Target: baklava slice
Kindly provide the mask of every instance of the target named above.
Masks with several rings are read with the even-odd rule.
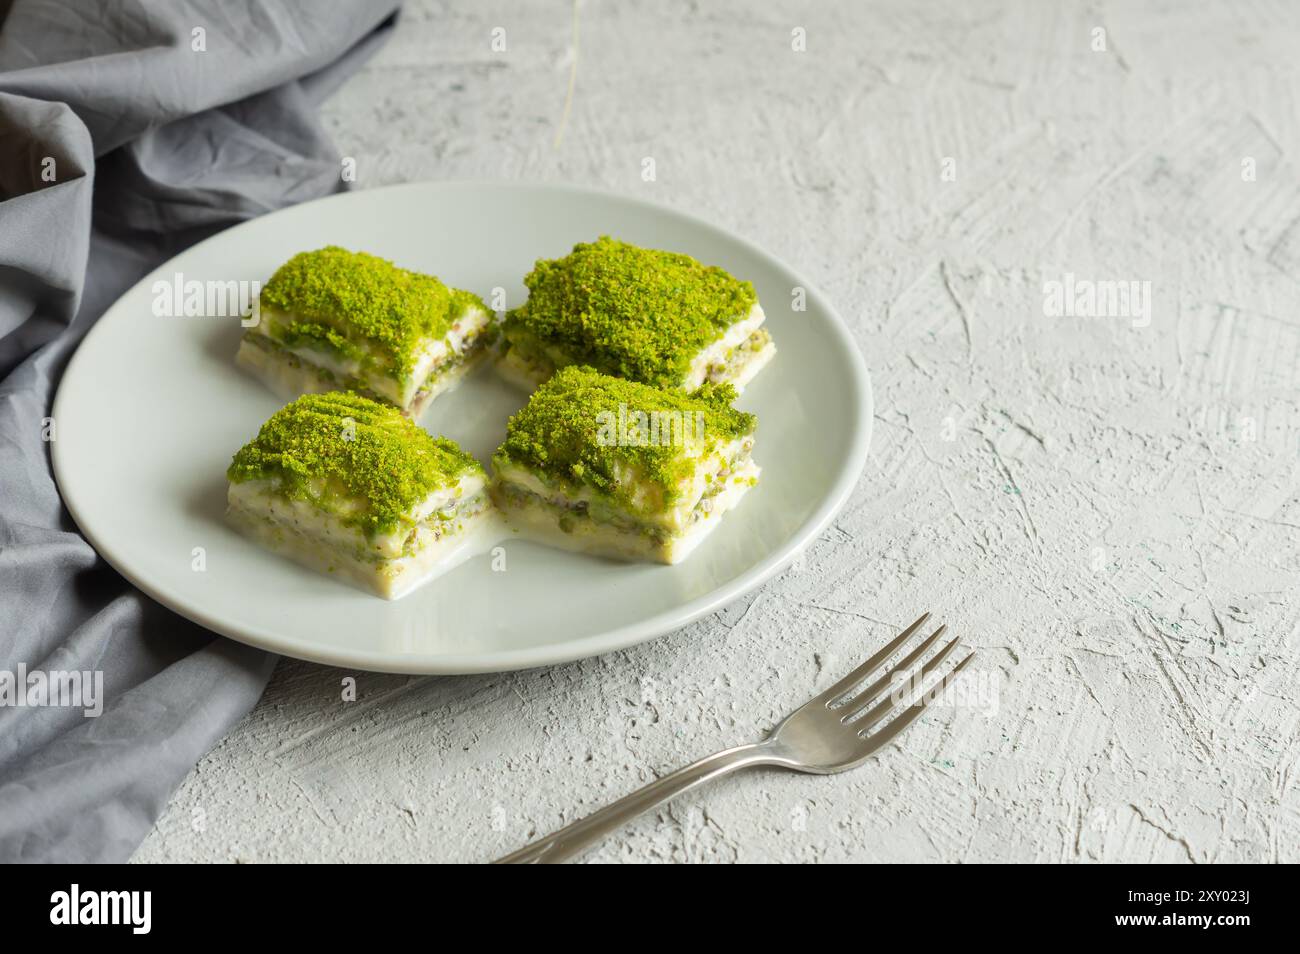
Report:
[[[244,334],[236,360],[284,398],[345,389],[394,405],[410,417],[417,417],[436,396],[450,389],[486,357],[499,329],[483,301],[472,293],[451,288],[433,276],[403,269],[375,256],[332,246],[296,255],[278,269],[259,295],[257,323]]]
[[[228,516],[238,529],[267,548],[317,570],[336,575],[388,599],[397,599],[456,563],[468,550],[490,507],[484,468],[448,438],[435,438],[392,407],[350,392],[302,396],[272,415],[255,438],[236,453],[228,470]]]
[[[569,255],[556,260],[539,260],[524,280],[530,294],[525,303],[508,314],[503,328],[507,348],[497,368],[508,379],[530,390],[560,367],[584,364],[611,375],[658,387],[693,391],[705,383],[730,383],[739,392],[775,354],[775,345],[763,324],[764,314],[751,283],[736,279],[719,267],[706,266],[686,255],[642,248],[603,236],[595,242],[577,244]]]
[[[756,421],[753,415],[732,409],[733,386],[706,384],[693,393],[663,389],[615,378],[586,367],[570,366],[557,371],[508,422],[506,439],[494,456],[491,495],[511,528],[553,546],[623,559],[676,563],[687,557],[757,481],[760,470],[751,459]]]

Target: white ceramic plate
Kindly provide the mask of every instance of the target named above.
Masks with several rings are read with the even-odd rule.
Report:
[[[53,463],[63,499],[84,534],[110,564],[152,597],[186,617],[230,638],[292,656],[346,668],[413,673],[488,672],[555,664],[620,649],[671,631],[729,603],[774,575],[828,524],[853,489],[868,452],[873,410],[868,376],[855,342],[828,302],[791,269],[747,242],[687,215],[631,198],[571,187],[460,182],[413,184],[345,194],[291,208],[225,231],[176,257],[128,291],[100,320],[74,355],[56,397]],[[182,273],[186,281],[266,280],[279,264],[298,251],[334,244],[379,254],[485,296],[500,285],[511,307],[524,299],[523,277],[538,257],[557,257],[604,233],[646,246],[683,251],[754,282],[780,352],[738,402],[760,418],[754,457],[764,470],[761,482],[688,561],[676,566],[625,565],[507,540],[503,573],[484,552],[401,601],[389,603],[261,550],[225,525],[225,467],[281,403],[232,363],[241,331],[237,318],[155,317],[153,282]],[[439,398],[420,421],[428,430],[452,437],[485,462],[504,435],[506,418],[526,400],[486,368],[449,395]],[[806,311],[792,310],[792,288],[807,289]]]

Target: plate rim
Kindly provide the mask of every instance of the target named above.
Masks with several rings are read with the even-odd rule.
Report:
[[[114,548],[87,529],[80,514],[64,492],[60,441],[51,441],[52,470],[61,501],[84,538],[112,568],[151,599],[220,636],[270,652],[323,665],[372,672],[420,675],[456,675],[506,672],[560,665],[626,649],[677,631],[762,586],[786,568],[833,521],[855,489],[869,456],[874,416],[874,394],[868,366],[848,324],[826,296],[794,268],[753,241],[693,213],[641,197],[575,183],[480,179],[453,179],[396,183],[363,190],[351,190],[300,203],[233,225],[169,257],[118,296],[80,340],[62,373],[50,413],[58,421],[67,381],[81,359],[86,341],[101,331],[103,318],[140,287],[149,285],[177,258],[280,214],[291,213],[306,206],[353,199],[371,193],[407,190],[485,188],[565,191],[644,208],[682,220],[741,246],[779,271],[795,276],[810,298],[831,317],[829,326],[848,355],[855,417],[852,442],[836,480],[818,507],[780,548],[738,576],[703,595],[658,614],[618,628],[562,642],[500,652],[446,654],[373,652],[364,650],[323,650],[316,644],[289,637],[262,634],[229,625],[127,569]]]

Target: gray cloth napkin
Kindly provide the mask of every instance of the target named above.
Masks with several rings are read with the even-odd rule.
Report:
[[[172,254],[232,223],[343,188],[339,160],[315,115],[316,106],[387,37],[399,0],[369,2],[117,0],[0,0],[0,681],[29,672],[102,672],[102,714],[88,718],[81,707],[0,705],[0,861],[125,861],[146,834],[173,791],[202,755],[253,706],[268,680],[276,658],[215,636],[144,597],[107,566],[81,536],[62,505],[51,472],[45,426],[60,373],[81,336],[121,293]]]

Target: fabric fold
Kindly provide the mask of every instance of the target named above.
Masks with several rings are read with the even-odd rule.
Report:
[[[48,440],[59,438],[50,411],[59,376],[81,336],[120,294],[167,258],[225,226],[345,188],[336,151],[314,113],[320,99],[358,68],[392,30],[397,0],[363,3],[262,0],[236,4],[131,0],[14,0],[0,25],[0,599],[0,702],[7,673],[15,691],[18,671],[98,673],[102,683],[101,713],[87,717],[81,708],[0,703],[0,861],[78,862],[127,860],[194,763],[256,703],[274,667],[275,657],[218,637],[156,604],[128,584],[87,545],[63,507],[49,465]]]

